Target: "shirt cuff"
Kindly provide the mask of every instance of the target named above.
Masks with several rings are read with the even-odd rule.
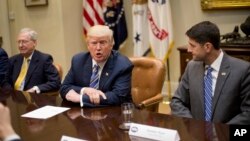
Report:
[[[6,137],[3,141],[9,141],[16,140],[20,140],[21,139],[19,135],[15,134],[13,134],[11,135]]]
[[[83,87],[80,92],[81,95],[85,94],[84,93],[85,87]]]
[[[83,107],[84,105],[82,100],[83,94],[80,94],[80,107]]]
[[[35,89],[36,93],[39,94],[40,94],[41,91],[40,90],[38,86],[34,86],[33,89]]]
[[[83,100],[82,102],[82,98],[84,94],[85,87],[83,87],[80,92],[80,107],[83,107],[84,105]]]

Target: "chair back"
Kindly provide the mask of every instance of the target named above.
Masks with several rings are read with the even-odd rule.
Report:
[[[166,68],[164,63],[161,60],[153,58],[145,57],[131,57],[130,59],[132,62],[134,66],[132,73],[132,90],[131,90],[133,102],[138,106],[142,102],[154,97],[157,97],[157,95],[162,96],[161,93],[162,89],[165,79]],[[159,103],[155,105],[156,106],[160,105],[159,104]]]
[[[59,64],[54,63],[53,65],[54,65],[57,70],[59,74],[60,79],[62,80],[63,72],[62,66]]]

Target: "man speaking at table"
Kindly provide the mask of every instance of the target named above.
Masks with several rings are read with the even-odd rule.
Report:
[[[101,25],[95,25],[89,29],[86,39],[89,52],[85,52],[77,54],[72,58],[71,67],[64,81],[60,90],[60,94],[62,98],[72,102],[79,103],[81,107],[96,107],[114,105],[119,105],[122,103],[131,101],[131,79],[133,66],[127,57],[123,56],[119,52],[112,50],[114,43],[113,35],[113,31],[107,26]]]

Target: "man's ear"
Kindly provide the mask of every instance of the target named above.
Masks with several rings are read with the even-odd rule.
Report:
[[[38,46],[37,45],[37,40],[34,40],[33,43],[34,43],[34,47]]]
[[[211,52],[212,48],[213,50],[213,46],[210,42],[206,42],[204,45],[204,47],[206,51],[207,52]]]

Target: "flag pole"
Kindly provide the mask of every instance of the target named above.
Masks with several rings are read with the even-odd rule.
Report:
[[[169,104],[171,99],[171,91],[170,82],[170,78],[169,63],[169,59],[168,57],[166,62],[167,72],[167,95],[164,97],[163,102],[165,104]]]
[[[148,53],[152,52],[151,51],[151,48],[148,48],[143,54],[142,56],[144,57],[148,55]]]

